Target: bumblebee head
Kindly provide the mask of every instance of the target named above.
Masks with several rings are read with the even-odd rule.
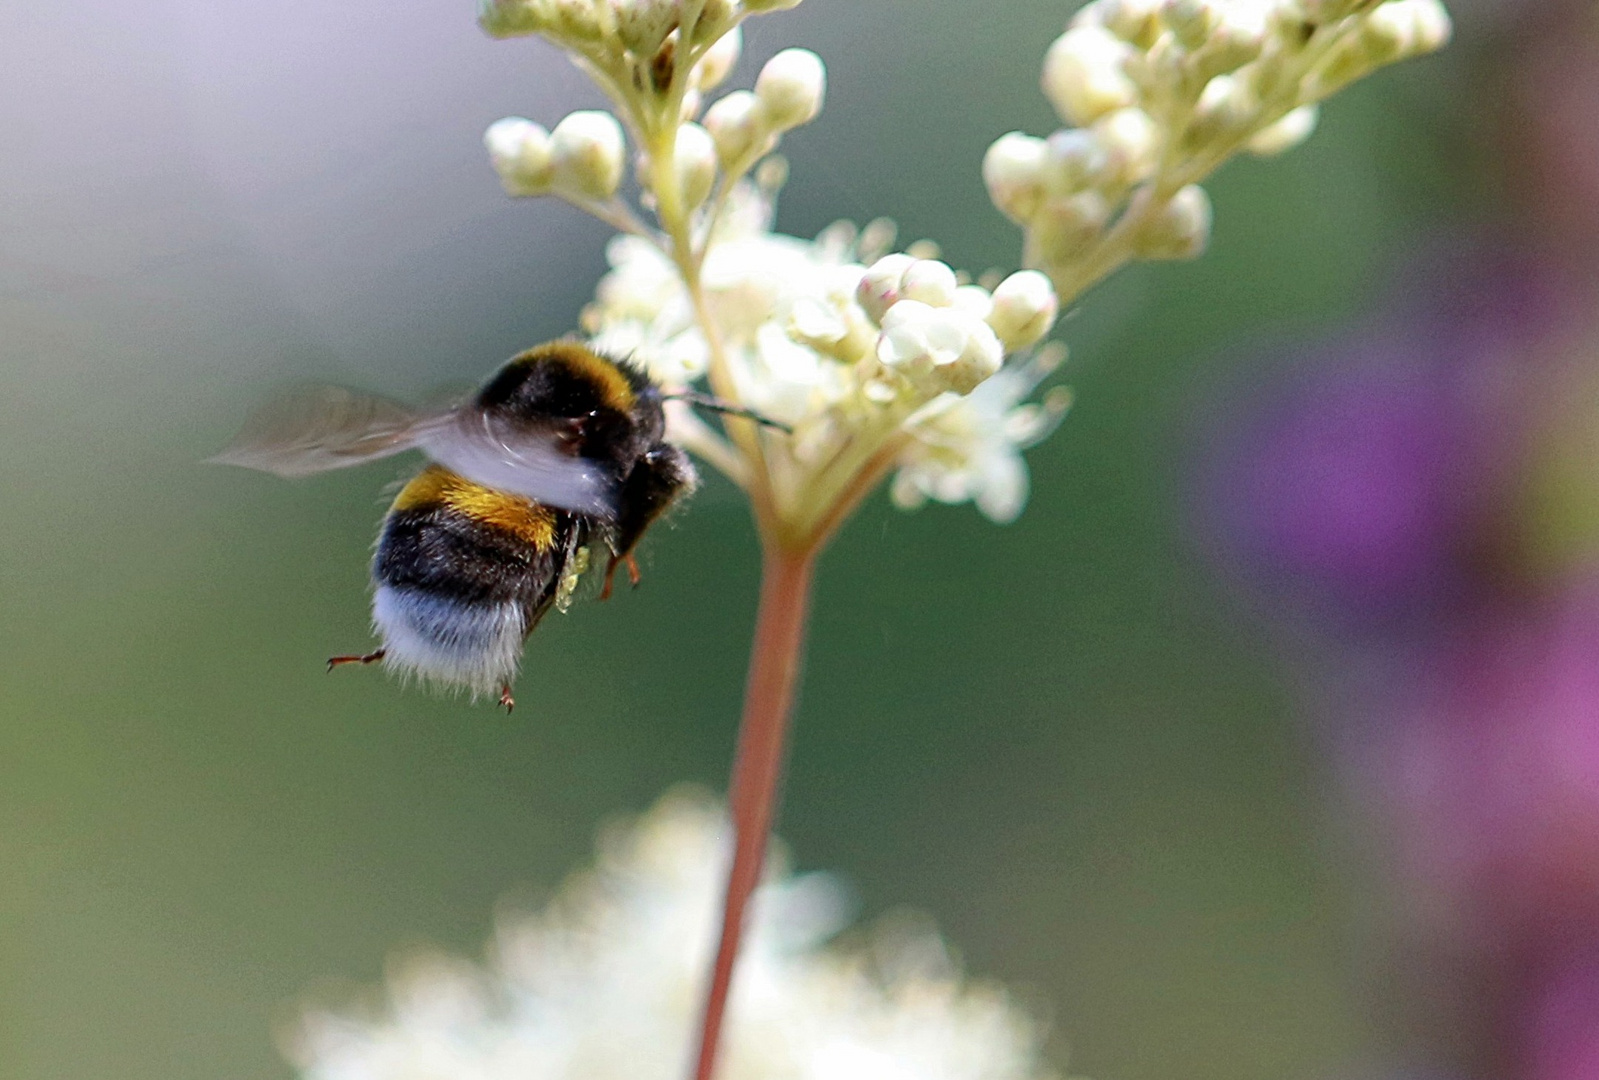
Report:
[[[665,420],[660,390],[640,368],[602,356],[576,341],[564,340],[543,344],[511,358],[480,391],[476,400],[477,408],[531,429],[569,424],[574,430],[572,441],[576,456],[613,461],[628,466],[664,438]]]

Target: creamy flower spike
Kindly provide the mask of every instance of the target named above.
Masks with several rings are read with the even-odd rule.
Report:
[[[713,941],[728,824],[715,805],[691,792],[672,793],[638,823],[605,833],[594,869],[573,878],[543,913],[502,920],[486,967],[436,956],[393,967],[377,1009],[309,1012],[291,1037],[289,1051],[306,1080],[677,1080],[685,1058],[705,960]],[[866,936],[867,950],[846,953],[825,944],[845,923],[848,906],[836,881],[822,874],[791,875],[779,853],[760,888],[749,945],[742,957],[725,1055],[717,1076],[737,1080],[1054,1080],[1041,1052],[1042,1030],[997,987],[964,981],[936,932],[909,918],[885,924]]]
[[[1439,0],[1094,0],[1080,9],[1045,58],[1040,87],[1067,127],[1044,140],[1013,131],[993,143],[984,162],[983,173],[995,205],[1026,230],[1026,262],[1049,273],[1065,303],[1131,259],[1183,259],[1202,253],[1210,231],[1210,201],[1198,184],[1236,152],[1277,155],[1304,141],[1315,128],[1320,100],[1382,66],[1439,49],[1451,35],[1449,16]]]
[[[1440,0],[1091,0],[1046,52],[1040,86],[1066,126],[1045,140],[1014,131],[993,143],[982,170],[995,204],[1025,230],[1024,270],[989,293],[925,252],[887,254],[840,226],[812,242],[772,232],[772,206],[784,167],[771,155],[787,131],[816,119],[826,94],[826,67],[807,49],[783,49],[766,62],[751,86],[708,99],[737,62],[743,19],[794,5],[781,0],[488,0],[482,24],[496,35],[538,33],[567,50],[611,98],[621,120],[595,111],[576,112],[548,130],[520,117],[500,121],[485,136],[492,162],[512,195],[555,194],[613,224],[624,234],[608,250],[612,267],[583,323],[601,350],[634,357],[666,385],[710,393],[775,425],[762,429],[741,418],[717,425],[681,406],[672,415],[674,437],[746,488],[767,536],[801,551],[827,535],[878,482],[897,471],[897,502],[972,500],[995,521],[1015,517],[1028,487],[1018,452],[1053,425],[1005,418],[1055,415],[1023,405],[1017,387],[1034,388],[1040,368],[1027,359],[1066,303],[1131,259],[1187,259],[1205,250],[1213,211],[1201,181],[1236,152],[1281,153],[1310,135],[1323,97],[1386,64],[1437,49],[1451,32]],[[618,195],[629,141],[652,227]]]

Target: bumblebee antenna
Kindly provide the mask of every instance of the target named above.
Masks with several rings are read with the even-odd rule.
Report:
[[[661,395],[663,400],[679,400],[701,409],[744,418],[761,425],[779,430],[787,434],[792,434],[793,426],[773,420],[745,407],[734,404],[717,397],[692,390],[683,390]]]

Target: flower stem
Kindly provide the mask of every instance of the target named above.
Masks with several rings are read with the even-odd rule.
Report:
[[[725,896],[720,939],[705,1000],[694,1080],[712,1080],[723,1018],[745,920],[747,903],[760,879],[768,839],[778,799],[786,739],[801,664],[812,576],[819,545],[795,551],[768,541],[764,552],[762,586],[738,745],[731,782],[730,809],[735,831],[735,848]]]

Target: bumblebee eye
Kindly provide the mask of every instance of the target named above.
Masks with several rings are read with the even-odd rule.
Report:
[[[555,431],[555,439],[557,447],[562,453],[572,457],[580,456],[584,445],[588,438],[590,422],[595,414],[590,413],[587,417],[565,419],[558,424]]]

